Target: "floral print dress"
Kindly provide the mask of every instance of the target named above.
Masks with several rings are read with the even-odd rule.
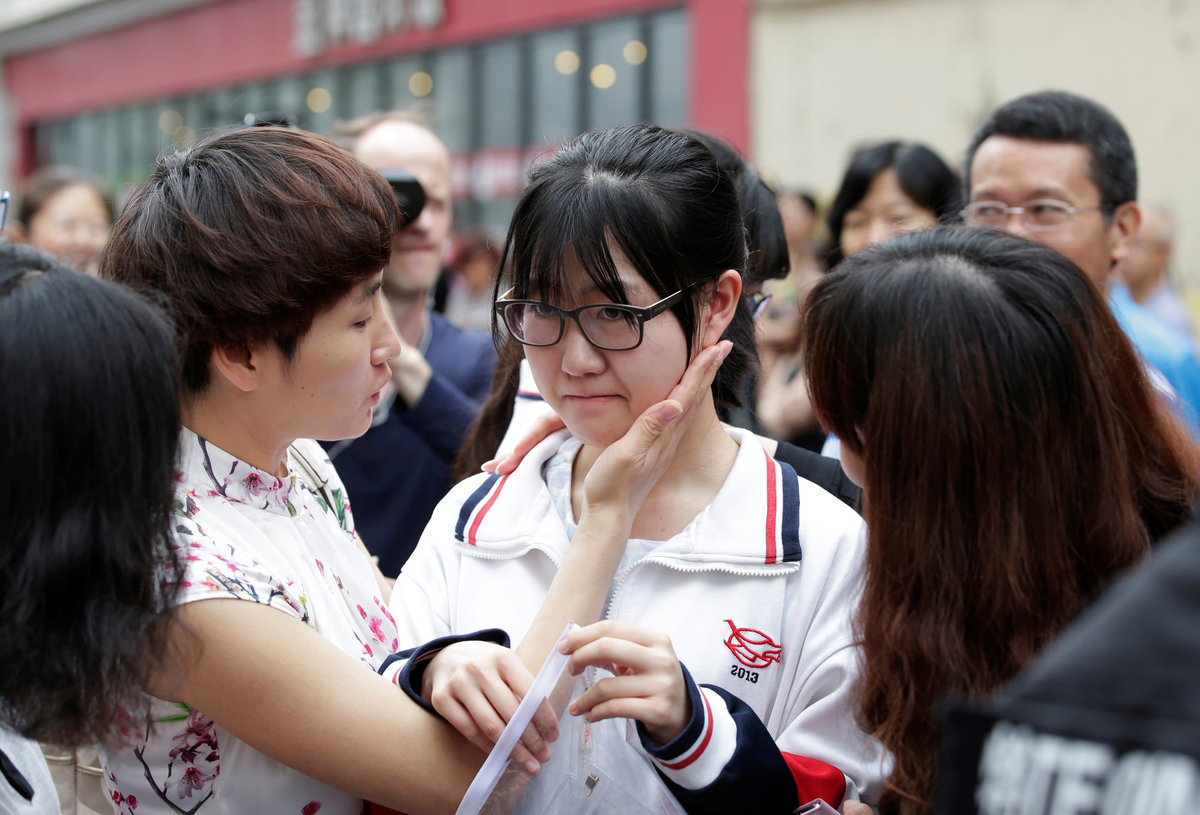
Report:
[[[289,475],[282,479],[242,462],[186,429],[181,433],[181,469],[175,489],[175,544],[186,568],[180,603],[209,599],[233,599],[269,605],[298,619],[362,662],[365,670],[377,670],[386,657],[398,649],[396,624],[382,599],[369,562],[356,545],[352,516],[343,488],[321,447],[312,441],[298,441],[294,446],[309,462],[320,462],[329,481],[324,491],[315,491],[292,460]],[[127,716],[119,725],[118,737],[100,753],[113,803],[119,815],[247,813],[282,813],[335,815],[362,813],[363,801],[300,773],[253,749],[195,708],[152,698],[148,719]]]

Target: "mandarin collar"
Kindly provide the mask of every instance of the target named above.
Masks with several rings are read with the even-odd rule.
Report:
[[[281,478],[240,460],[184,427],[185,440],[190,440],[206,475],[211,481],[213,490],[227,499],[291,517],[296,515],[297,511],[291,500],[291,493],[296,483],[296,475],[289,470],[288,476]]]

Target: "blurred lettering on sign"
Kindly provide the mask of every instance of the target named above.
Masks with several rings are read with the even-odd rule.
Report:
[[[308,57],[330,48],[347,43],[366,44],[393,33],[414,29],[424,31],[436,28],[445,18],[445,0],[295,0],[293,7],[294,49],[298,55]]]

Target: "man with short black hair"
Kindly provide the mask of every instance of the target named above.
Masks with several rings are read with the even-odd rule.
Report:
[[[1090,100],[1062,91],[1044,91],[1020,97],[995,109],[971,139],[964,164],[969,202],[963,213],[966,223],[1000,228],[1054,248],[1078,265],[1096,284],[1110,293],[1109,301],[1114,314],[1155,374],[1160,374],[1174,391],[1178,413],[1196,433],[1200,426],[1200,367],[1190,343],[1136,304],[1123,284],[1112,281],[1113,266],[1127,255],[1142,221],[1137,199],[1137,171],[1133,148],[1125,129],[1110,111]]]

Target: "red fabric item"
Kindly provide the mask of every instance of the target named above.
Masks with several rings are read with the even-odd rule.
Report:
[[[819,797],[834,807],[839,807],[845,795],[845,776],[840,769],[819,760],[787,753],[781,753],[791,772],[797,788],[798,799],[802,804]]]

